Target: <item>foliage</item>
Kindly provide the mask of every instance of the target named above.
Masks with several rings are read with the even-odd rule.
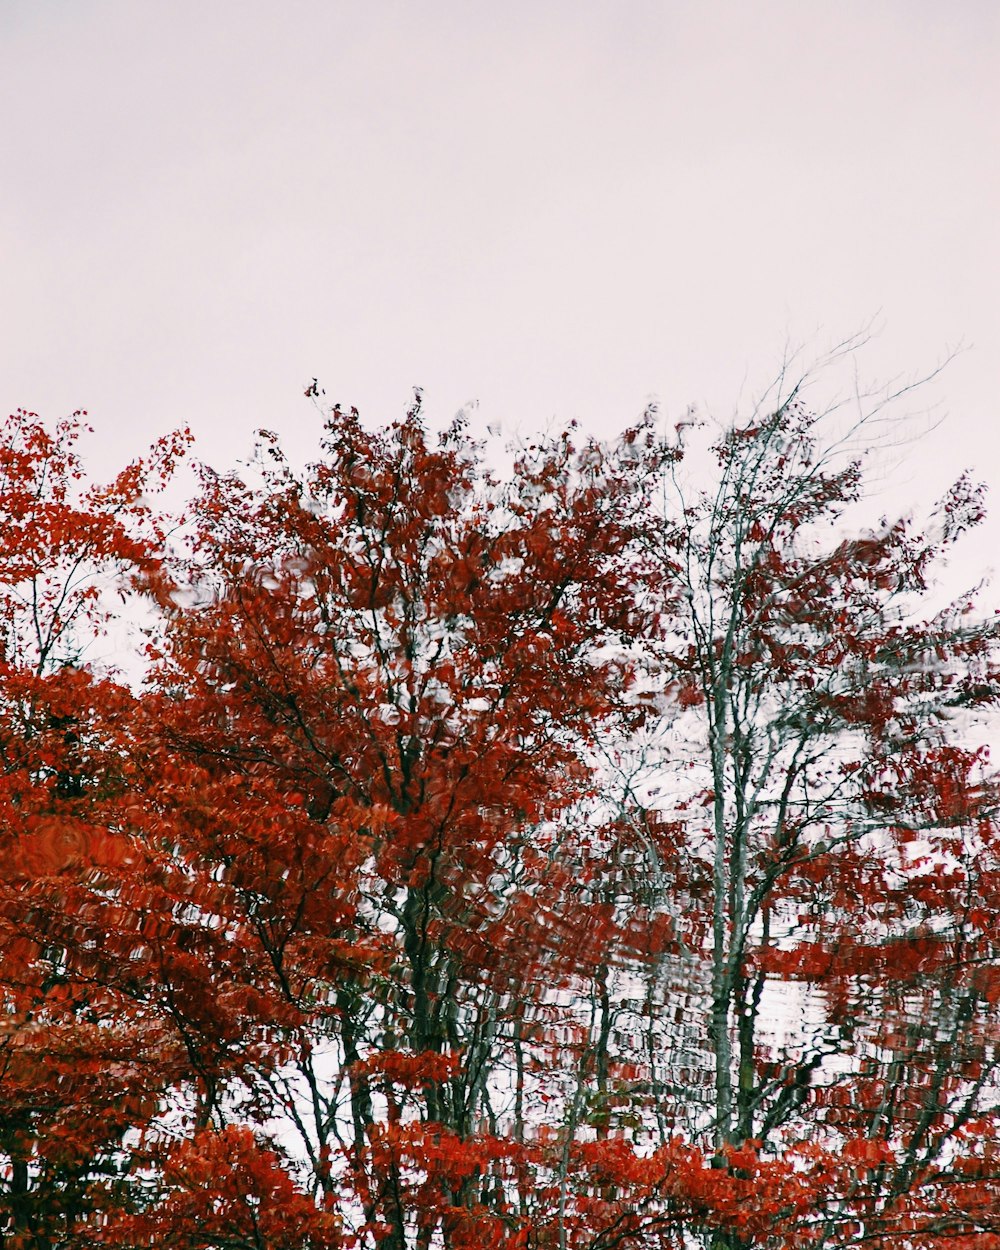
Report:
[[[431,1250],[878,1246],[988,1250],[1000,1245],[997,1132],[1000,861],[993,776],[976,728],[999,698],[995,621],[977,616],[972,597],[929,611],[933,565],[982,514],[979,488],[962,478],[928,518],[850,530],[864,460],[830,439],[795,390],[717,437],[707,489],[687,484],[693,428],[663,437],[654,414],[607,446],[569,430],[520,449],[508,481],[494,479],[462,421],[432,438],[416,403],[401,422],[374,433],[337,407],[327,416],[319,461],[298,473],[269,433],[241,473],[202,472],[200,493],[171,532],[146,502],[183,452],[187,436],[168,438],[106,488],[87,487],[74,448],[79,418],[49,434],[35,416],[17,413],[0,434],[1,829],[7,868],[0,890],[0,1209],[0,1246]],[[141,689],[84,661],[88,634],[107,629],[114,596],[152,608]]]

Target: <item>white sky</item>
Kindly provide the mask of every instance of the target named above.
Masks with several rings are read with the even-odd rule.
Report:
[[[958,342],[969,346],[926,395],[950,414],[944,426],[911,453],[891,505],[915,502],[968,464],[993,483],[1000,514],[1000,245],[1000,6],[993,0],[739,0],[617,0],[447,0],[0,0],[0,405],[35,409],[51,419],[86,406],[97,429],[91,463],[105,473],[167,428],[190,422],[202,457],[223,468],[248,449],[254,427],[279,428],[299,455],[311,451],[319,419],[301,392],[314,374],[334,399],[377,421],[402,415],[413,384],[423,385],[430,414],[444,418],[475,397],[485,419],[528,430],[560,417],[610,434],[635,418],[652,392],[678,417],[693,400],[726,417],[774,369],[787,341],[815,340],[817,350],[877,315],[885,330],[861,361],[870,379],[927,371]],[[988,563],[1000,537],[1000,515],[973,559]]]

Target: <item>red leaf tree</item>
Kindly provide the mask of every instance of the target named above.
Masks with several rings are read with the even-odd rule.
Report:
[[[122,886],[138,853],[111,813],[123,798],[121,739],[111,726],[129,705],[126,693],[109,675],[86,670],[83,653],[106,629],[118,596],[155,571],[163,536],[144,499],[164,482],[187,441],[183,435],[165,439],[106,486],[87,485],[75,446],[82,429],[82,413],[48,431],[35,415],[19,411],[0,425],[0,832],[4,867],[0,889],[0,989],[4,1010],[0,1047],[0,1243],[6,1247],[68,1244],[82,1225],[113,1201],[114,1182],[129,1170],[129,1137],[158,1115],[174,1061],[169,1039],[142,1007],[129,970],[136,937],[136,915],[123,904]]]
[[[142,467],[69,503],[77,463],[28,418],[8,428],[11,543],[4,687],[4,831],[11,870],[0,899],[6,1026],[0,1091],[8,1245],[408,1248],[794,1247],[862,1244],[991,1250],[997,1245],[997,887],[996,788],[976,728],[998,699],[995,624],[977,617],[969,599],[929,612],[933,565],[981,515],[979,490],[963,478],[928,518],[850,529],[863,472],[792,390],[716,439],[708,489],[687,485],[686,429],[664,441],[652,415],[610,447],[568,432],[521,449],[508,480],[496,481],[461,421],[435,439],[418,410],[377,433],[338,408],[328,415],[319,462],[298,473],[269,434],[240,474],[208,472],[170,550],[142,504]],[[60,656],[109,573],[140,582],[158,613],[138,694]]]
[[[770,411],[724,433],[714,446],[716,486],[692,493],[672,467],[663,522],[649,534],[661,566],[664,595],[676,594],[642,693],[661,713],[633,757],[622,807],[624,829],[645,847],[652,880],[642,930],[659,919],[668,936],[661,953],[645,955],[639,935],[633,966],[646,985],[641,1005],[623,1003],[616,1022],[631,1018],[648,1074],[657,1073],[659,1134],[678,1132],[710,1153],[715,1171],[754,1186],[734,1215],[712,1214],[705,1232],[714,1245],[780,1244],[993,1245],[999,1229],[984,1213],[995,1200],[994,1153],[998,1057],[993,972],[998,958],[993,893],[997,878],[996,785],[976,737],[976,714],[997,703],[996,621],[977,619],[970,595],[927,615],[931,571],[961,533],[982,519],[981,490],[963,477],[921,526],[905,517],[844,538],[850,508],[861,499],[863,461],[820,439],[824,426],[793,391]],[[812,1175],[815,1191],[806,1206],[769,1189],[768,1175],[795,1189]]]
[[[299,478],[268,435],[258,451],[257,483],[208,473],[192,518],[190,556],[154,584],[168,622],[156,684],[143,706],[156,756],[148,838],[174,848],[175,873],[200,885],[184,912],[184,959],[164,957],[178,1024],[197,1074],[193,1113],[202,1130],[224,1122],[242,1098],[263,1118],[287,1120],[320,1203],[341,1203],[367,1237],[392,1246],[484,1235],[506,1240],[524,1224],[532,1175],[522,1074],[509,1089],[536,1003],[573,984],[581,941],[592,943],[593,916],[568,904],[562,823],[594,786],[584,753],[622,708],[630,666],[609,644],[635,642],[646,621],[633,596],[647,564],[638,529],[664,453],[649,427],[633,432],[619,455],[567,435],[524,451],[511,484],[501,487],[482,468],[460,423],[432,445],[416,407],[402,423],[375,437],[339,410],[328,419],[323,460]]]

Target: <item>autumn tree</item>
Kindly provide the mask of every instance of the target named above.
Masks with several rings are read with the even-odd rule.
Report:
[[[667,436],[655,411],[610,445],[567,431],[518,448],[508,479],[497,480],[463,422],[432,436],[418,405],[386,430],[367,429],[356,412],[327,411],[318,462],[298,471],[269,433],[239,472],[210,472],[169,541],[143,510],[139,469],[61,512],[34,504],[45,539],[7,579],[23,631],[29,584],[90,587],[105,564],[153,606],[143,689],[100,680],[77,651],[33,675],[24,657],[4,670],[10,799],[4,828],[21,875],[3,896],[3,987],[9,1003],[9,1066],[0,1073],[10,1243],[267,1250],[486,1248],[587,1250],[881,1245],[996,1250],[997,999],[995,782],[978,735],[998,696],[995,621],[978,617],[972,596],[931,608],[934,565],[982,515],[980,488],[962,478],[928,516],[857,525],[870,416],[836,436],[807,404],[803,379],[711,439],[707,468],[691,468],[696,429],[686,424]],[[41,501],[52,488],[45,432],[33,425],[19,471]]]
[[[34,415],[20,410],[0,424],[0,836],[4,868],[0,890],[0,995],[4,1007],[0,1040],[0,1246],[33,1248],[70,1244],[78,1227],[103,1208],[118,1177],[129,1169],[126,1137],[159,1111],[170,1054],[155,1020],[146,1019],[119,972],[129,966],[135,943],[134,914],[125,914],[118,900],[121,871],[132,857],[128,837],[108,818],[107,804],[119,797],[120,747],[108,724],[123,708],[124,691],[109,674],[87,669],[86,648],[102,635],[119,596],[154,569],[163,538],[144,498],[164,483],[185,443],[183,435],[166,439],[104,486],[87,483],[75,444],[85,427],[81,413],[50,430]],[[109,963],[117,963],[119,976],[107,976]]]
[[[862,493],[864,421],[824,444],[824,421],[805,406],[798,383],[751,419],[722,432],[714,445],[715,485],[692,491],[676,461],[669,466],[662,522],[648,532],[667,594],[678,587],[641,694],[660,714],[625,788],[623,839],[646,846],[651,880],[643,927],[668,924],[662,952],[632,962],[647,984],[640,1011],[623,998],[618,1019],[646,1015],[644,1065],[659,1074],[658,1126],[699,1144],[720,1173],[748,1185],[742,1209],[708,1221],[705,1233],[713,1245],[781,1244],[994,1245],[997,1086],[996,786],[974,724],[997,703],[996,621],[978,617],[971,592],[926,615],[934,565],[982,515],[982,489],[964,476],[920,525],[906,516],[851,535],[843,526]],[[807,1176],[816,1188],[805,1206],[800,1193]],[[643,1216],[629,1224],[642,1241]],[[762,1213],[772,1227],[752,1227]]]
[[[638,529],[664,453],[650,427],[633,431],[616,453],[566,435],[525,449],[507,486],[492,480],[461,422],[432,443],[416,406],[402,423],[374,436],[339,409],[328,417],[321,460],[300,477],[266,435],[249,474],[207,475],[191,519],[189,554],[153,584],[167,622],[146,714],[149,718],[150,840],[176,848],[176,872],[200,884],[175,931],[164,931],[164,971],[194,1073],[194,1128],[211,1135],[249,1104],[259,1119],[288,1121],[320,1207],[338,1209],[365,1243],[396,1247],[516,1237],[533,1201],[524,1069],[527,1032],[538,1028],[534,1005],[575,972],[572,948],[593,918],[567,905],[562,823],[595,785],[582,753],[610,718],[624,716],[629,669],[608,643],[637,640],[645,621],[633,598],[645,564]]]

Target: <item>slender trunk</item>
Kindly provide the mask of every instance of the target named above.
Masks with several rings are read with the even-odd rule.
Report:
[[[598,1006],[598,1035],[595,1048],[594,1063],[597,1100],[595,1126],[598,1140],[606,1140],[609,1134],[610,1115],[607,1103],[608,1097],[609,1063],[609,1045],[612,1017],[608,984],[609,970],[607,964],[601,964],[597,974]]]
[[[731,1140],[733,1100],[732,1075],[732,1052],[730,1034],[731,976],[727,905],[729,894],[729,852],[725,816],[725,776],[726,692],[717,681],[710,703],[710,742],[713,776],[714,857],[713,862],[713,920],[712,1009],[709,1033],[715,1056],[716,1111],[714,1143],[718,1150]]]

